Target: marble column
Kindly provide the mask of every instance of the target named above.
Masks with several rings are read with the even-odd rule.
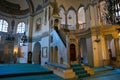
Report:
[[[78,39],[78,56],[77,56],[78,58],[78,62],[81,63],[81,56],[80,45],[80,39]]]
[[[68,29],[68,25],[67,27],[68,22],[66,21],[68,21],[67,18],[67,12],[65,12],[65,29]]]
[[[115,50],[116,56],[116,60],[119,61],[120,61],[120,55],[119,51],[120,53],[119,48],[119,38],[117,36],[113,35],[114,39]]]
[[[79,29],[78,17],[78,12],[76,10],[76,30]]]
[[[29,30],[28,35],[29,36],[28,43],[29,43],[28,46],[28,51],[31,51],[32,49],[32,35],[33,31],[32,33],[33,27],[33,23],[34,19],[31,15],[28,20],[28,32]]]
[[[119,48],[119,38],[114,38],[114,42],[115,46],[116,57],[117,61],[120,61],[120,57]]]

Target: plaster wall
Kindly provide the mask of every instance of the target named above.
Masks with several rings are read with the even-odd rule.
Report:
[[[93,55],[92,46],[93,48],[92,43],[92,39],[91,38],[87,38],[86,40],[87,50],[87,54],[88,64],[89,66],[93,66]]]
[[[51,34],[53,37],[53,41],[50,45],[53,47],[57,46],[58,48],[58,63],[60,63],[60,59],[62,56],[63,60],[63,64],[66,65],[68,64],[68,60],[67,49],[64,45],[60,38],[56,32],[56,31],[53,30],[51,33]]]
[[[46,8],[47,10],[47,15],[45,17],[46,12],[45,14],[45,9],[44,9],[39,13],[41,14],[39,14],[35,16],[34,15],[33,26],[33,38],[39,36],[41,36],[44,32],[48,32],[49,31],[49,27],[48,14],[49,14],[48,11],[48,7]],[[40,20],[41,25],[40,23],[40,29],[36,31],[36,27],[37,19],[41,19]],[[46,17],[46,22],[45,20]]]
[[[92,40],[93,48],[93,57],[94,67],[99,67],[103,66],[103,60],[102,51],[102,47],[100,41],[99,43],[95,42],[96,38],[96,36],[92,36]]]
[[[45,37],[43,37],[39,42],[41,46],[41,50],[40,48],[41,52],[41,65],[45,65],[46,64],[44,63],[49,61],[49,37],[47,36]],[[45,57],[43,57],[43,48],[46,47],[47,49],[47,56]],[[33,52],[34,46],[36,42],[33,42],[32,45],[32,52]],[[33,53],[33,54],[34,54],[35,53]]]

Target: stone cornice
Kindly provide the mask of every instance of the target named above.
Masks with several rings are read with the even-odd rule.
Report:
[[[108,35],[118,34],[118,33],[117,29],[120,28],[120,26],[118,25],[112,25],[108,26],[103,26],[95,27],[91,27],[91,34],[94,35],[98,34],[99,35],[105,35],[103,36]]]
[[[70,34],[74,34],[76,37],[87,38],[85,37],[90,37],[91,33],[90,28],[82,30],[80,30],[70,31],[69,35]]]
[[[120,26],[118,25],[111,25],[113,26],[105,27],[101,27],[100,30],[101,34],[106,35],[118,33],[117,29],[120,28]]]
[[[91,34],[95,36],[96,34],[99,35],[100,35],[100,27],[91,27],[90,30],[91,30]]]
[[[29,13],[25,15],[18,15],[20,16],[16,15],[12,15],[11,17],[11,15],[0,11],[0,15],[8,18],[20,19],[27,18],[31,15]]]

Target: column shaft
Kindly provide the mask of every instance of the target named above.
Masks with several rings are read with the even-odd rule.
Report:
[[[119,38],[114,38],[115,51],[116,55],[116,60],[119,61],[120,59],[119,46]]]

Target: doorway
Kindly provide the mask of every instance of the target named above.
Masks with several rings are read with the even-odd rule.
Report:
[[[70,44],[70,61],[76,61],[76,48],[75,44]]]
[[[39,42],[36,42],[34,46],[33,53],[33,63],[36,64],[41,64],[41,46]]]

